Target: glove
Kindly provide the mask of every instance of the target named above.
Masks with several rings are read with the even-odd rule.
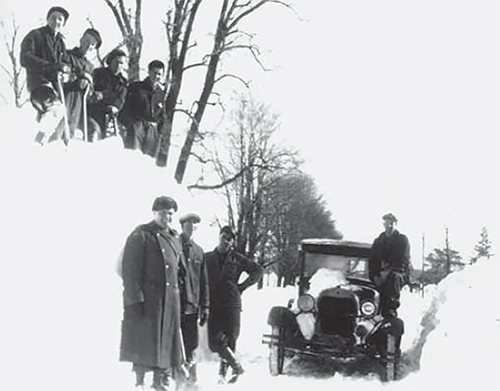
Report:
[[[242,292],[243,294],[243,292],[247,287],[243,284],[238,284],[238,289],[241,295]]]
[[[128,307],[132,313],[133,312],[135,315],[142,316],[144,315],[144,302],[138,302],[140,303],[135,303],[128,306]]]
[[[208,316],[208,311],[205,309],[201,311],[199,318],[199,325],[200,327],[204,326],[207,320]]]

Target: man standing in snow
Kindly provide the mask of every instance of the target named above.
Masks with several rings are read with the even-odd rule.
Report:
[[[122,267],[124,309],[120,355],[120,361],[132,362],[136,377],[136,386],[143,388],[145,373],[153,370],[153,381],[152,388],[158,391],[168,391],[170,373],[179,373],[184,363],[184,353],[180,322],[180,299],[178,283],[178,269],[183,262],[182,249],[176,233],[170,226],[178,205],[171,197],[161,196],[155,199],[152,207],[153,213],[153,221],[139,226],[131,233],[126,242],[123,254]]]
[[[233,243],[235,236],[230,226],[224,226],[220,231],[218,246],[211,252],[205,254],[205,259],[208,275],[210,291],[210,310],[208,322],[208,334],[209,346],[212,351],[218,353],[221,359],[219,373],[219,383],[226,383],[226,372],[230,365],[232,369],[232,375],[228,382],[233,384],[244,371],[241,365],[236,359],[234,354],[240,331],[240,322],[242,306],[241,295],[246,288],[258,282],[262,275],[263,268],[252,260],[233,250]],[[242,272],[248,273],[248,277],[240,284],[238,282]]]
[[[60,99],[58,81],[59,74],[69,72],[69,68],[66,48],[61,31],[69,17],[69,12],[61,6],[52,6],[46,15],[47,25],[33,30],[26,35],[21,43],[20,60],[21,65],[26,68],[26,80],[31,102],[37,112],[37,119],[41,127],[41,134],[37,134],[37,141],[42,143],[62,138],[64,127],[63,119],[64,111]]]
[[[83,105],[83,98],[87,96],[84,92],[92,87],[92,80],[93,64],[88,60],[87,56],[92,50],[97,49],[101,46],[102,40],[99,32],[93,28],[89,28],[83,33],[78,46],[68,51],[68,59],[70,64],[71,70],[69,82],[64,85],[65,100],[71,137],[74,138],[76,129],[84,130]]]
[[[89,103],[89,114],[93,120],[97,123],[99,130],[97,135],[92,134],[92,138],[107,138],[106,130],[109,120],[116,120],[117,115],[123,107],[127,92],[128,82],[123,73],[127,63],[127,56],[125,52],[119,49],[113,49],[105,58],[107,66],[95,69],[93,74],[94,90]]]
[[[155,157],[158,138],[158,124],[162,117],[163,103],[165,95],[165,88],[163,84],[165,66],[163,62],[159,60],[152,60],[148,66],[148,76],[145,80],[132,83],[129,87],[124,106],[119,116],[120,120],[126,128],[124,140],[125,148],[132,149],[139,149],[145,154]]]
[[[192,238],[193,232],[196,226],[201,220],[200,216],[194,213],[190,213],[183,216],[179,219],[182,229],[180,237],[186,268],[181,265],[179,269],[179,281],[181,300],[181,323],[187,363],[189,368],[189,376],[185,387],[192,390],[197,388],[197,380],[195,356],[195,351],[199,343],[198,326],[198,319],[200,327],[205,324],[208,316],[209,302],[209,293],[208,278],[204,261],[204,252],[201,246],[194,242]]]
[[[391,212],[382,216],[384,231],[374,241],[372,247],[372,252],[369,262],[369,275],[370,279],[377,287],[380,292],[381,300],[381,308],[383,316],[397,316],[397,309],[400,305],[400,293],[402,286],[409,282],[410,274],[410,245],[407,237],[399,232],[395,227],[397,219]]]

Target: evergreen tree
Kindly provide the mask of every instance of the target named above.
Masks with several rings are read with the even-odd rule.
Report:
[[[486,228],[487,227],[483,227],[480,234],[480,238],[479,242],[475,245],[474,250],[476,251],[476,255],[470,259],[472,264],[476,262],[479,258],[484,257],[488,259],[492,256],[491,249],[492,245],[489,239],[488,232]]]

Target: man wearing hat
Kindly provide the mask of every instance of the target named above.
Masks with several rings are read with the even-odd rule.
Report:
[[[218,353],[221,359],[219,371],[219,383],[226,383],[226,376],[228,367],[232,367],[232,374],[228,382],[233,384],[244,371],[241,365],[236,359],[235,354],[236,344],[240,331],[240,321],[242,306],[241,293],[250,286],[258,282],[262,275],[263,271],[262,267],[249,258],[233,250],[233,244],[235,236],[230,226],[223,226],[220,231],[218,246],[212,251],[205,254],[205,259],[208,275],[210,291],[210,310],[208,322],[208,332],[209,346],[212,351]],[[240,276],[244,271],[249,275],[243,282],[239,283]]]
[[[68,63],[66,48],[61,31],[69,17],[68,11],[60,6],[54,6],[49,9],[46,18],[47,22],[45,26],[30,31],[21,42],[20,59],[21,65],[26,68],[26,80],[32,106],[37,110],[37,121],[40,125],[41,131],[36,140],[42,143],[46,140],[56,140],[62,138],[64,126],[63,118],[64,112],[59,94],[58,79],[59,73],[67,73],[70,69]]]
[[[99,32],[93,28],[89,28],[83,33],[78,46],[68,51],[68,57],[71,69],[69,81],[64,86],[65,100],[68,116],[68,121],[70,129],[71,137],[73,137],[77,128],[83,131],[83,99],[85,90],[92,87],[92,78],[93,66],[87,57],[92,50],[97,49],[101,46],[102,40]]]
[[[197,389],[197,378],[195,356],[195,351],[198,345],[199,340],[198,329],[198,320],[201,327],[205,324],[208,316],[209,302],[209,293],[208,278],[204,261],[204,252],[201,246],[194,242],[192,236],[197,223],[201,222],[200,216],[194,213],[189,213],[179,218],[182,230],[180,237],[186,267],[180,266],[179,271],[179,283],[181,299],[181,325],[185,350],[186,358],[189,370],[189,376],[186,380],[185,388],[190,389]]]
[[[98,134],[95,138],[104,138],[107,136],[106,131],[109,120],[116,120],[116,117],[123,107],[127,93],[128,83],[124,73],[127,63],[127,56],[125,52],[119,49],[113,49],[105,58],[107,66],[95,69],[93,74],[94,90],[89,103],[89,114],[98,126]]]
[[[382,216],[384,231],[374,241],[372,247],[372,252],[369,262],[369,276],[371,280],[378,287],[380,294],[382,315],[397,317],[397,309],[400,305],[400,293],[402,286],[409,282],[410,274],[410,245],[407,237],[396,229],[397,219],[391,212]]]
[[[153,371],[153,379],[152,388],[158,391],[168,391],[169,374],[181,372],[185,361],[180,322],[180,298],[178,282],[179,263],[183,263],[182,249],[176,233],[171,227],[173,216],[177,209],[177,203],[171,197],[161,196],[155,199],[152,207],[153,213],[153,220],[136,228],[127,239],[123,253],[122,270],[124,309],[120,353],[120,361],[132,362],[136,377],[136,386],[144,387],[145,372]]]

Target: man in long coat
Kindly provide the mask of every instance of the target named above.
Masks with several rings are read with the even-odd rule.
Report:
[[[174,214],[177,210],[177,203],[171,197],[161,196],[155,199],[152,207],[154,219],[149,223],[138,226],[127,239],[123,254],[122,269],[124,304],[120,360],[133,363],[133,369],[136,373],[136,386],[144,386],[144,374],[148,371],[153,371],[153,389],[160,391],[166,391],[168,386],[168,374],[180,371],[184,361],[184,355],[180,323],[180,299],[178,283],[178,268],[183,259],[181,246],[175,231],[170,228]]]
[[[369,262],[369,276],[371,280],[377,287],[380,292],[382,315],[387,316],[397,316],[397,309],[400,305],[400,292],[403,285],[409,282],[410,275],[410,247],[408,239],[405,235],[400,233],[395,227],[397,219],[391,212],[382,216],[384,231],[374,241],[372,247],[372,252]]]
[[[226,383],[226,373],[229,365],[232,369],[232,375],[228,382],[234,383],[244,371],[241,365],[236,359],[235,354],[236,344],[240,331],[241,314],[242,306],[241,293],[250,286],[258,282],[262,275],[263,271],[262,267],[249,258],[233,250],[233,243],[235,236],[230,226],[223,226],[220,232],[218,246],[212,251],[205,254],[205,259],[209,281],[210,309],[208,323],[208,332],[209,346],[212,351],[218,353],[221,358],[219,372],[219,383]],[[249,276],[239,284],[239,279],[244,271]]]

